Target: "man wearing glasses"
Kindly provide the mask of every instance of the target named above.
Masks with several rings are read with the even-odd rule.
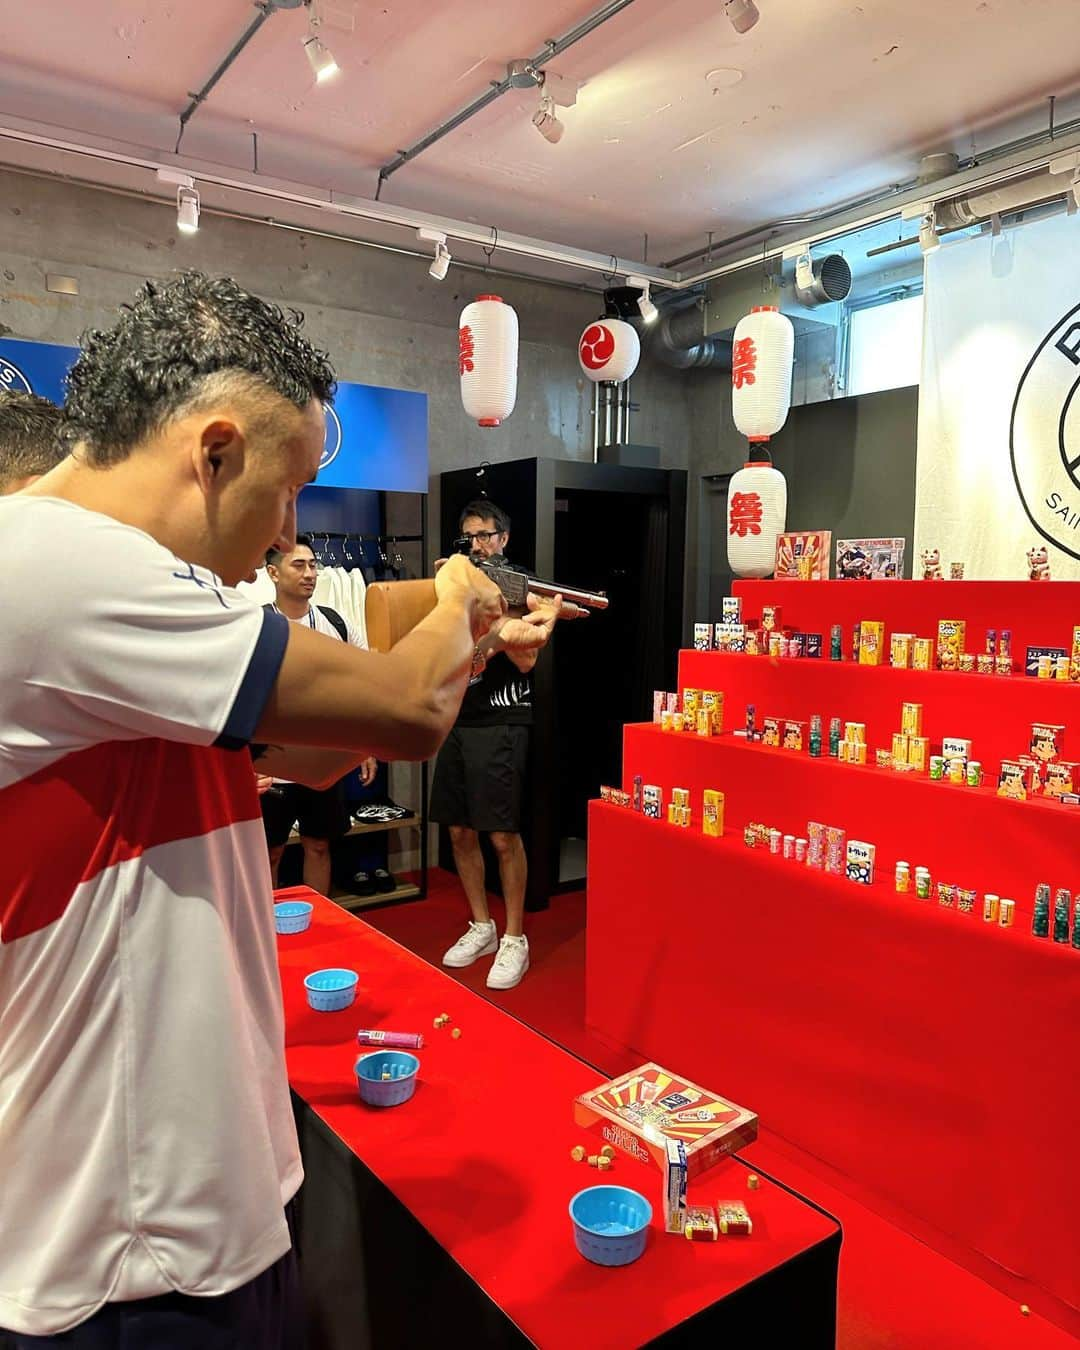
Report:
[[[532,672],[537,652],[521,650],[497,654],[472,677],[453,730],[437,755],[431,798],[431,819],[448,826],[457,870],[472,914],[466,933],[444,954],[443,965],[460,969],[487,955],[496,954],[486,982],[489,989],[508,990],[517,985],[529,968],[529,948],[522,929],[528,863],[520,831],[521,806],[532,719]],[[460,514],[459,532],[472,557],[502,557],[509,542],[510,520],[504,510],[484,498],[469,503]],[[488,833],[497,857],[506,911],[506,931],[500,942],[489,911],[479,833]]]

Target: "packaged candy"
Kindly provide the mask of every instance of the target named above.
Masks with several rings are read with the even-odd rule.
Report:
[[[962,913],[973,913],[977,896],[977,891],[967,888],[962,888],[958,887],[956,893],[958,911]]]
[[[969,787],[978,787],[982,786],[982,766],[979,761],[969,760],[967,765],[966,776],[966,782]]]
[[[846,853],[846,872],[847,878],[860,884],[869,885],[873,883],[876,845],[850,839],[847,844]]]
[[[923,900],[929,900],[932,892],[932,880],[930,872],[925,868],[917,867],[915,877],[915,892],[918,899]]]
[[[905,701],[902,706],[902,731],[909,736],[922,736],[923,704]]]
[[[1000,926],[1004,928],[1012,927],[1015,920],[1015,902],[1011,899],[1002,897],[1000,901],[999,917],[998,921]]]
[[[1026,783],[1027,779],[1024,767],[1019,762],[1006,760],[1001,762],[997,792],[997,796],[1012,798],[1016,800],[1027,800],[1028,794]]]
[[[908,743],[908,764],[911,769],[922,773],[926,770],[929,753],[929,739],[921,736],[911,736]]]
[[[932,755],[929,762],[930,766],[929,776],[932,781],[940,781],[944,780],[945,762],[944,757],[939,755]]]
[[[661,714],[661,720],[660,724],[663,731],[668,732],[672,730],[672,722],[673,714],[665,708]]]
[[[700,706],[700,690],[687,688],[683,690],[682,705],[684,719],[688,726],[697,727],[697,716]]]
[[[717,1215],[710,1205],[687,1207],[685,1218],[684,1235],[689,1241],[717,1241],[719,1234]]]
[[[885,630],[885,624],[880,621],[862,621],[860,627],[858,660],[860,665],[875,666],[880,665],[882,661]]]
[[[694,649],[700,651],[709,651],[712,647],[712,641],[713,627],[711,623],[699,623],[694,623]]]
[[[1044,792],[1046,796],[1062,798],[1073,793],[1076,785],[1080,783],[1080,766],[1074,763],[1059,760],[1045,765],[1045,777]]]
[[[1046,764],[1060,757],[1065,729],[1063,725],[1034,723],[1032,727],[1030,754],[1042,764]]]
[[[667,1137],[666,1142],[666,1162],[663,1204],[665,1231],[670,1234],[681,1234],[685,1226],[687,1206],[687,1158],[684,1142]]]
[[[635,775],[633,782],[633,792],[632,805],[634,811],[640,812],[642,808],[642,798],[643,780],[641,775]]]
[[[908,735],[902,732],[893,733],[891,754],[893,765],[903,764],[908,762],[908,749],[909,739]]]
[[[908,863],[904,861],[898,861],[896,865],[895,878],[895,893],[904,894],[910,892],[911,884],[910,868]]]
[[[735,596],[729,596],[722,599],[722,615],[725,623],[738,623],[742,622],[741,597]]]
[[[843,876],[845,872],[846,848],[846,831],[837,827],[827,826],[825,832],[825,870],[832,875]]]
[[[761,626],[764,631],[770,634],[779,633],[782,626],[781,615],[781,606],[767,605],[762,608]]]
[[[1057,943],[1067,943],[1069,939],[1069,914],[1071,898],[1071,892],[1066,888],[1059,888],[1055,895],[1053,929],[1053,941]]]
[[[976,668],[975,657],[973,653],[961,652],[959,658],[959,670],[963,673],[974,673]]]
[[[956,896],[956,887],[952,884],[941,882],[937,882],[937,895],[939,905],[943,907],[953,907]]]
[[[976,664],[977,672],[981,674],[993,674],[995,667],[995,656],[988,654],[978,654]]]
[[[805,723],[799,721],[785,720],[783,727],[783,739],[782,744],[783,748],[801,752],[804,747],[804,741]]]
[[[830,646],[830,660],[835,661],[839,661],[843,660],[842,641],[843,630],[841,624],[836,624],[831,627]]]
[[[830,722],[829,741],[829,753],[831,757],[837,757],[839,754],[839,748],[841,736],[841,719],[838,717],[833,717]]]
[[[779,747],[780,743],[781,731],[780,719],[773,717],[764,717],[763,722],[763,743],[768,746]]]
[[[819,659],[822,655],[823,645],[823,639],[822,634],[813,633],[805,634],[805,654],[807,658]]]
[[[753,704],[746,705],[746,720],[745,725],[746,737],[748,741],[752,741],[755,737],[756,732],[755,719],[756,708]]]
[[[942,670],[958,670],[960,662],[960,655],[964,651],[966,631],[966,620],[939,620],[937,641],[938,651],[938,667]]]
[[[889,769],[894,768],[894,761],[893,754],[889,751],[880,748],[875,751],[875,763],[878,768]]]
[[[667,696],[665,691],[654,691],[653,700],[653,724],[661,724],[662,714],[666,709],[667,705]]]
[[[912,644],[912,668],[927,671],[933,667],[934,651],[933,642],[929,639],[923,638],[916,638]]]
[[[718,1203],[717,1210],[718,1225],[721,1233],[726,1236],[748,1236],[752,1234],[752,1221],[746,1207],[741,1202],[723,1200]]]
[[[825,828],[823,824],[811,821],[808,825],[808,845],[806,862],[809,867],[816,869],[822,869],[825,861]]]
[[[993,923],[997,923],[999,918],[1000,908],[1000,901],[998,896],[994,894],[988,893],[984,895],[983,910],[983,916],[984,922]]]
[[[702,832],[708,837],[722,837],[724,829],[724,816],[725,796],[723,792],[708,789],[704,791]]]
[[[700,708],[697,714],[696,721],[696,731],[699,736],[711,737],[713,733],[713,722],[710,712],[704,708]]]
[[[895,668],[909,668],[911,663],[912,649],[914,634],[898,633],[892,633],[890,641],[890,665]]]
[[[645,818],[661,819],[662,795],[662,789],[655,785],[644,785],[642,791],[642,811]]]

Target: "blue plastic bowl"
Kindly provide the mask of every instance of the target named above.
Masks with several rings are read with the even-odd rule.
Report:
[[[606,1266],[619,1266],[633,1263],[644,1251],[652,1215],[651,1205],[642,1195],[628,1188],[612,1185],[589,1187],[577,1193],[570,1202],[569,1211],[573,1222],[575,1243],[580,1254],[591,1262]]]
[[[329,1012],[338,1011],[349,1007],[355,999],[359,977],[356,972],[344,969],[325,969],[313,973],[306,977],[304,981],[309,1006],[316,1011]]]
[[[361,1099],[369,1105],[384,1107],[399,1105],[410,1099],[415,1091],[416,1077],[420,1062],[416,1056],[403,1051],[386,1050],[369,1053],[360,1057],[356,1063],[355,1070]],[[384,1080],[382,1076],[385,1071],[391,1074],[390,1080]]]
[[[309,927],[313,910],[313,905],[306,902],[282,902],[274,905],[275,925],[278,934],[291,934],[303,932]]]

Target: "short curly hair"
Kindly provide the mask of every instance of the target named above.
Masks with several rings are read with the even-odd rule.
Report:
[[[80,442],[89,461],[100,466],[120,462],[175,415],[191,410],[206,396],[221,397],[226,391],[264,395],[272,391],[301,410],[314,398],[331,403],[335,387],[335,374],[327,355],[300,334],[304,316],[296,311],[285,312],[245,291],[232,278],[213,278],[197,271],[184,271],[164,284],[147,281],[111,328],[84,332],[80,355],[67,376],[64,434],[69,443]]]
[[[34,394],[20,391],[0,392],[0,495],[28,478],[44,475],[65,457],[67,451],[61,436],[62,410],[49,400]]]

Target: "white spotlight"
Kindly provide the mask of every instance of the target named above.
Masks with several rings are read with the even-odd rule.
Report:
[[[737,33],[743,34],[752,29],[759,22],[760,14],[754,0],[724,0],[723,7],[725,14]]]
[[[429,268],[429,274],[433,279],[440,281],[445,280],[452,258],[447,245],[447,236],[442,232],[421,226],[417,231],[417,237],[423,243],[428,243],[434,245],[434,259]]]
[[[935,213],[931,210],[921,216],[918,235],[920,248],[924,255],[934,252],[940,247],[940,238],[935,227]]]
[[[199,195],[196,189],[180,186],[177,192],[177,227],[180,232],[188,234],[194,233],[199,229],[200,201]]]
[[[533,124],[544,138],[550,143],[555,144],[559,143],[564,135],[565,127],[559,120],[556,114],[554,99],[550,94],[542,90],[539,105],[532,118]]]
[[[438,281],[442,281],[446,278],[451,260],[451,255],[445,242],[438,242],[436,246],[434,259],[429,268],[429,276]]]
[[[322,83],[339,73],[339,68],[331,52],[318,36],[318,32],[321,21],[313,5],[308,1],[310,9],[309,30],[308,35],[303,41],[304,50],[317,83]]]
[[[650,292],[650,283],[647,279],[636,276],[627,276],[627,286],[640,289],[641,294],[637,302],[639,313],[646,324],[652,324],[658,318],[659,312],[655,304],[651,301]]]

